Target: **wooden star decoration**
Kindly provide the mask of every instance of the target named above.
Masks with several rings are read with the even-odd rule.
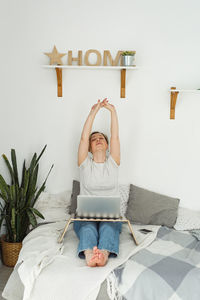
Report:
[[[58,65],[62,65],[62,62],[61,57],[65,56],[67,54],[63,53],[59,53],[57,50],[56,46],[54,46],[53,51],[50,53],[43,53],[46,55],[50,58],[50,65],[56,64]]]

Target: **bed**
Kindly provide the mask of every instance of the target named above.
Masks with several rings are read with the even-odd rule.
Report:
[[[64,227],[66,219],[70,215],[65,215],[65,221],[56,220],[56,210],[60,219],[59,210],[64,203],[66,209],[66,193],[58,196],[44,194],[41,202],[49,205],[50,201],[49,196],[56,204],[48,214],[50,218],[46,215],[47,224],[42,224],[28,234],[24,241],[18,261],[6,285],[2,295],[6,300],[34,300],[38,299],[47,300],[55,299],[64,300],[69,299],[84,300],[113,300],[149,300],[166,299],[177,300],[200,299],[200,242],[198,238],[192,231],[179,229],[199,229],[200,221],[199,214],[193,215],[193,220],[196,224],[191,224],[191,214],[188,218],[188,222],[191,228],[188,228],[186,215],[182,213],[176,223],[176,229],[165,225],[153,224],[132,224],[139,246],[135,245],[127,225],[123,224],[122,232],[120,236],[120,254],[118,258],[112,258],[104,268],[90,268],[85,266],[85,262],[75,255],[78,241],[71,224],[62,245],[56,242]],[[146,234],[140,232],[142,227],[153,231]],[[44,213],[45,209],[41,206],[40,211]],[[185,225],[181,227],[181,222]],[[56,197],[60,200],[55,201]]]

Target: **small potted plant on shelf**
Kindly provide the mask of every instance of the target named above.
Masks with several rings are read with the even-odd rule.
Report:
[[[8,266],[12,267],[16,264],[22,245],[22,241],[27,234],[30,223],[35,228],[37,225],[36,215],[44,219],[43,215],[38,210],[33,207],[39,196],[45,189],[45,185],[48,177],[54,165],[52,165],[45,180],[39,189],[37,186],[37,182],[39,166],[39,160],[45,150],[47,145],[45,145],[38,158],[36,152],[33,156],[29,168],[26,168],[25,159],[23,165],[21,183],[19,181],[17,163],[15,150],[11,148],[11,165],[5,154],[2,155],[10,174],[10,183],[7,183],[0,173],[0,230],[4,220],[6,229],[6,234],[1,237],[2,253],[3,263]]]
[[[135,57],[136,51],[125,51],[121,53],[122,57],[122,65],[125,66],[135,66]]]

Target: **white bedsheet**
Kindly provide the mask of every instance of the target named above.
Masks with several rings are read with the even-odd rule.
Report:
[[[143,248],[147,247],[156,237],[159,226],[142,226],[134,225],[133,228],[140,246],[136,246],[130,233],[127,224],[123,224],[122,231],[120,238],[120,252],[118,258],[110,258],[106,266],[102,267],[91,268],[85,265],[85,260],[78,258],[77,253],[78,239],[71,224],[65,236],[63,244],[58,244],[57,240],[65,225],[64,221],[51,224],[43,225],[30,232],[28,236],[24,239],[23,246],[17,264],[6,285],[2,294],[3,297],[8,300],[67,300],[93,300],[97,297],[101,284],[112,270],[126,261],[129,257]],[[146,235],[139,233],[138,228],[149,228],[154,231]]]

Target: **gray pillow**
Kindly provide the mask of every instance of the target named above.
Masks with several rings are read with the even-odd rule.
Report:
[[[142,224],[163,225],[169,227],[173,227],[176,221],[177,217],[178,207],[180,200],[176,198],[173,198],[150,191],[130,184],[129,198],[128,203],[126,215],[127,219],[131,222]]]
[[[77,206],[77,197],[80,193],[80,182],[76,180],[73,180],[72,189],[71,200],[71,204],[69,208],[69,213],[71,214],[75,214]]]

